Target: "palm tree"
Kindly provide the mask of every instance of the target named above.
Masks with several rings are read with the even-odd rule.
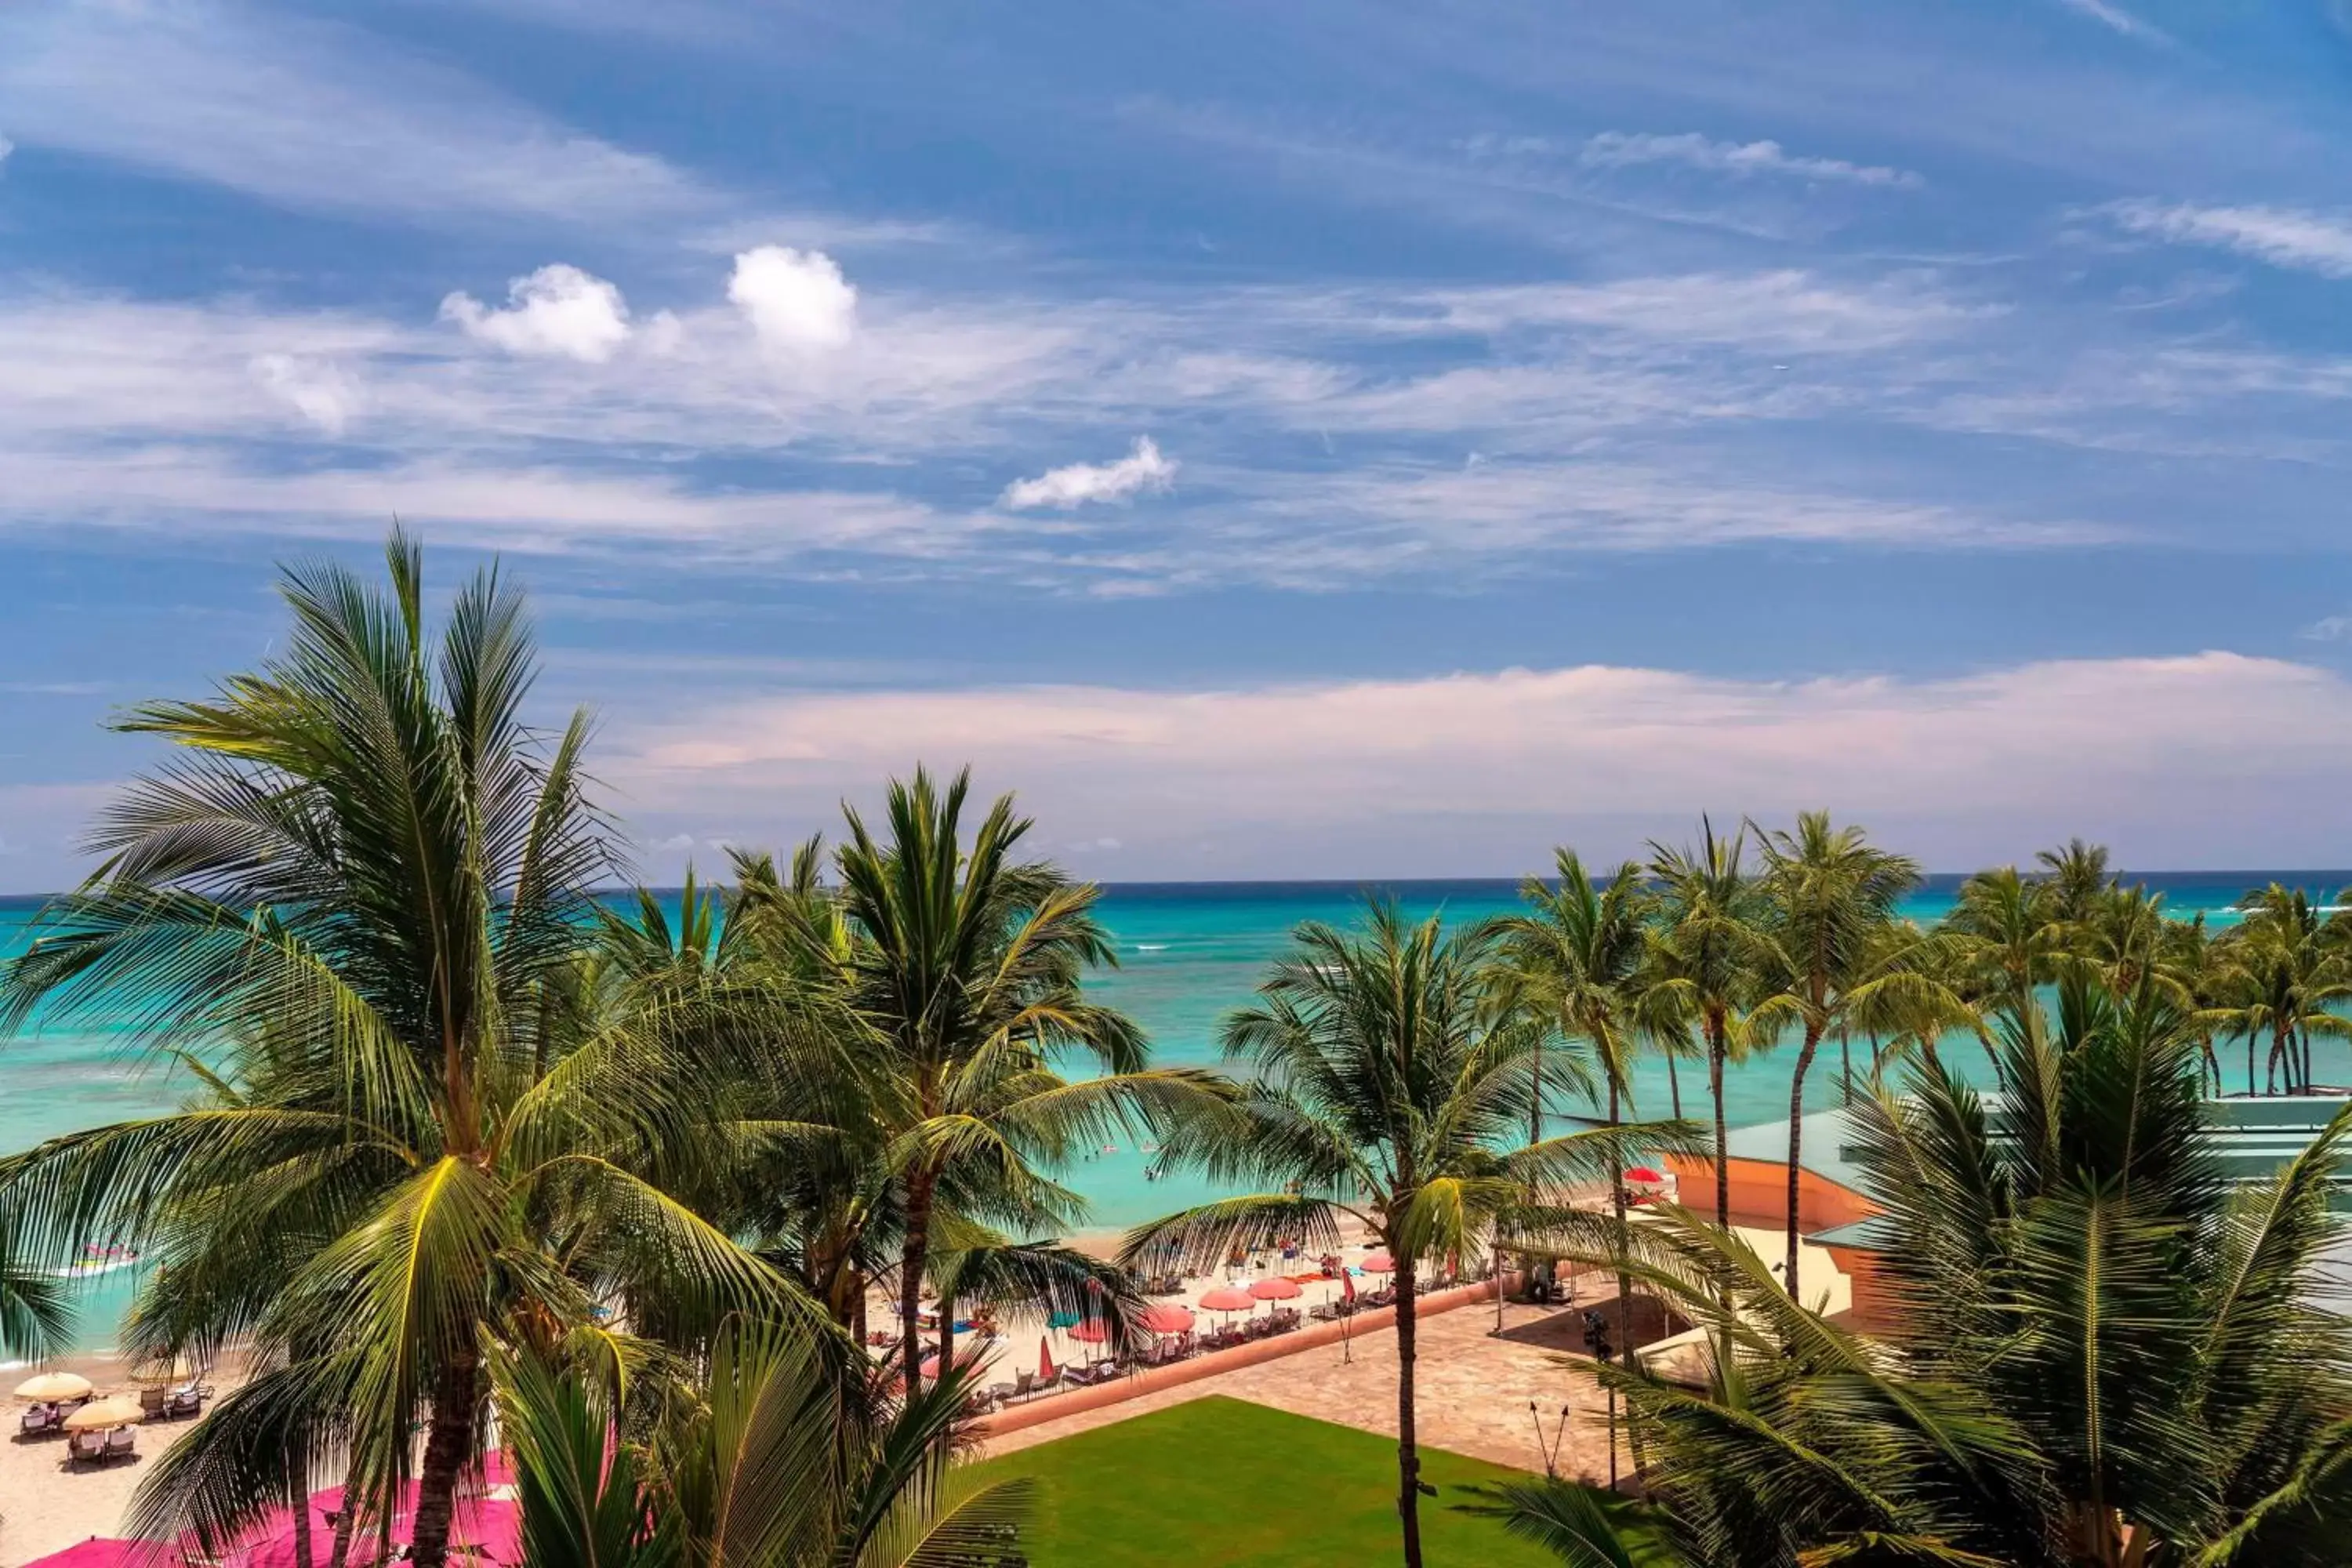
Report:
[[[1532,1007],[1546,1024],[1566,1039],[1584,1042],[1591,1055],[1590,1070],[1578,1062],[1580,1079],[1597,1078],[1604,1090],[1607,1125],[1616,1131],[1631,1096],[1631,1073],[1639,1037],[1636,983],[1648,955],[1649,924],[1654,902],[1636,862],[1621,863],[1603,886],[1597,886],[1575,852],[1564,847],[1556,850],[1556,887],[1531,877],[1520,889],[1528,912],[1504,920],[1499,926],[1508,984],[1518,1005]],[[1621,1222],[1625,1215],[1624,1150],[1612,1153],[1611,1203]],[[1530,1064],[1538,1078],[1536,1106],[1542,1104],[1540,1044]],[[1631,1300],[1630,1279],[1619,1275],[1619,1302]],[[1540,1127],[1530,1129],[1529,1142],[1540,1142]],[[1624,1353],[1632,1355],[1632,1335],[1626,1333]]]
[[[887,839],[877,839],[855,810],[846,812],[850,840],[837,851],[838,917],[816,918],[804,899],[775,910],[811,973],[832,964],[845,1010],[865,1035],[851,1055],[863,1060],[866,1110],[898,1210],[902,1375],[913,1385],[923,1356],[917,1319],[935,1215],[944,1202],[973,1219],[999,1218],[1025,1232],[1067,1221],[1082,1210],[1079,1199],[1044,1173],[1140,1115],[1158,1117],[1213,1089],[1198,1072],[1149,1069],[1143,1036],[1125,1016],[1086,1000],[1081,980],[1087,966],[1116,964],[1116,952],[1093,914],[1098,890],[1069,880],[1050,863],[1013,858],[1031,826],[1007,795],[996,800],[966,848],[960,838],[970,774],[961,772],[944,791],[919,767],[911,784],[893,782],[887,798]],[[1072,1081],[1055,1070],[1057,1052],[1089,1056],[1105,1076]]]
[[[384,1521],[412,1468],[419,1487],[412,1552],[427,1568],[443,1563],[455,1492],[479,1446],[484,1336],[514,1321],[585,1324],[599,1300],[683,1331],[748,1304],[784,1310],[785,1283],[632,1168],[648,1144],[685,1141],[725,1078],[661,1059],[637,1037],[546,1038],[576,1015],[549,998],[573,994],[591,886],[612,864],[603,822],[583,788],[583,713],[544,745],[520,717],[536,669],[522,599],[490,568],[459,592],[436,642],[425,629],[421,553],[397,531],[387,545],[388,594],[329,563],[289,567],[280,588],[294,622],[286,653],[204,700],[133,708],[117,727],[172,742],[179,757],[126,791],[103,815],[92,842],[106,858],[89,882],[46,910],[36,942],[5,971],[5,1021],[19,1026],[36,1006],[108,1009],[157,1055],[195,1063],[203,1091],[184,1111],[71,1134],[0,1163],[0,1202],[47,1248],[95,1233],[130,1242],[155,1259],[126,1330],[132,1352],[159,1359],[247,1336],[264,1372],[217,1405],[143,1482],[133,1521],[166,1534],[186,1526],[216,1547],[284,1489],[289,1465],[330,1426],[347,1432],[354,1508]]]
[[[1654,1561],[1735,1568],[1833,1561],[2015,1564],[2017,1568],[2154,1568],[2337,1563],[2352,1503],[2352,1331],[2316,1299],[2335,1231],[2328,1208],[2352,1130],[2349,1111],[2273,1177],[2236,1187],[2224,1176],[2208,1135],[2195,1018],[2150,977],[2121,997],[2080,970],[2060,979],[2054,1018],[2000,1023],[2000,1102],[1991,1107],[1931,1059],[1917,1065],[1905,1094],[1860,1106],[1853,1157],[1878,1215],[1877,1273],[1900,1306],[1875,1342],[1856,1338],[1788,1299],[1750,1251],[1700,1223],[1672,1215],[1622,1239],[1591,1234],[1586,1251],[1625,1246],[1639,1271],[1713,1337],[1712,1385],[1696,1394],[1612,1365],[1593,1373],[1622,1393],[1653,1455],[1652,1512],[1619,1512],[1582,1533],[1666,1552]]]
[[[2242,923],[2214,942],[2217,1026],[2246,1037],[2248,1051],[2248,1094],[2254,1094],[2254,1044],[2257,1035],[2270,1035],[2269,1083],[2273,1092],[2282,1064],[2291,1087],[2310,1092],[2309,1039],[2314,1034],[2345,1035],[2352,1029],[2328,1005],[2352,993],[2352,967],[2346,959],[2346,930],[2338,917],[2323,917],[2303,891],[2273,884],[2249,892],[2238,906],[2246,912]]]
[[[1729,1184],[1724,1074],[1727,1063],[1748,1049],[1759,1032],[1751,1027],[1748,1010],[1760,998],[1760,960],[1768,942],[1761,925],[1766,910],[1761,889],[1745,863],[1746,828],[1723,840],[1703,818],[1701,841],[1696,847],[1674,848],[1653,841],[1650,869],[1659,885],[1662,927],[1651,943],[1651,979],[1643,990],[1643,1011],[1652,1029],[1669,1035],[1694,1022],[1706,1054],[1713,1113],[1717,1223],[1729,1225]]]
[[[1024,1478],[977,1484],[956,1462],[971,1387],[967,1372],[950,1369],[930,1388],[893,1405],[869,1378],[845,1376],[801,1333],[770,1324],[730,1323],[695,1374],[682,1379],[630,1373],[605,1356],[584,1367],[530,1346],[499,1347],[491,1359],[501,1428],[513,1460],[525,1559],[538,1568],[1021,1568],[1020,1529],[1034,1501],[1034,1483]]]
[[[1392,903],[1374,903],[1355,934],[1311,921],[1295,931],[1292,950],[1260,985],[1258,1004],[1230,1016],[1222,1031],[1227,1059],[1253,1069],[1237,1099],[1201,1102],[1162,1133],[1161,1166],[1201,1168],[1218,1183],[1262,1189],[1171,1215],[1129,1232],[1119,1261],[1150,1273],[1213,1266],[1236,1247],[1286,1234],[1334,1245],[1342,1217],[1355,1219],[1394,1258],[1399,1359],[1399,1505],[1407,1568],[1422,1563],[1414,1396],[1418,1269],[1424,1259],[1472,1255],[1532,1209],[1563,1203],[1572,1184],[1609,1174],[1622,1137],[1679,1142],[1671,1127],[1591,1128],[1518,1146],[1538,1098],[1533,1065],[1542,1031],[1507,1015],[1494,1027],[1497,931],[1483,924],[1444,934],[1437,918],[1409,926]]]
[[[1769,952],[1780,989],[1757,1009],[1760,1017],[1780,1013],[1794,1017],[1802,1038],[1791,1078],[1787,1192],[1785,1279],[1791,1295],[1799,1290],[1801,1165],[1805,1079],[1822,1039],[1832,1031],[1881,1020],[1958,1017],[1967,1013],[1959,1000],[1916,966],[1917,950],[1890,948],[1885,937],[1899,928],[1895,912],[1900,900],[1923,879],[1916,861],[1872,847],[1860,826],[1834,827],[1826,812],[1801,813],[1795,831],[1759,832]]]
[[[2034,987],[2053,978],[2070,955],[2070,937],[2062,921],[2049,884],[2023,878],[2013,866],[1969,876],[1937,933],[1948,957],[1953,981],[1966,1000],[1986,1011],[2000,1006],[2020,1015],[2032,1012]]]

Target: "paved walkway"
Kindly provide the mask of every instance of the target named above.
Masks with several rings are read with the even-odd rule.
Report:
[[[1420,1440],[1431,1446],[1532,1471],[1544,1468],[1531,1402],[1541,1414],[1545,1443],[1555,1441],[1563,1405],[1570,1409],[1568,1436],[1558,1447],[1556,1461],[1562,1474],[1605,1480],[1609,1467],[1604,1399],[1589,1376],[1564,1364],[1561,1357],[1582,1350],[1581,1310],[1508,1304],[1504,1309],[1504,1332],[1497,1338],[1492,1302],[1464,1307],[1419,1322],[1417,1425]],[[1390,1436],[1395,1435],[1397,1358],[1392,1329],[1339,1346],[1321,1347],[990,1439],[985,1452],[1004,1453],[1108,1425],[1192,1399],[1224,1394]],[[1620,1464],[1631,1468],[1621,1439]]]

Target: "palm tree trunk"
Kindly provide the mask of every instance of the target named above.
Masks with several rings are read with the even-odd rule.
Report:
[[[410,1560],[418,1568],[444,1568],[459,1476],[472,1455],[478,1377],[475,1356],[469,1352],[454,1355],[436,1384],[432,1415],[418,1479],[418,1493]]]
[[[1707,1037],[1709,1084],[1714,1113],[1715,1164],[1717,1219],[1719,1227],[1728,1229],[1728,1201],[1727,1129],[1724,1093],[1726,1050],[1718,1028],[1710,1026]]]
[[[297,1568],[313,1568],[310,1496],[305,1456],[290,1450],[288,1456],[289,1491],[293,1515],[293,1546]]]
[[[341,1507],[336,1517],[331,1542],[331,1551],[328,1568],[346,1568],[351,1545],[355,1531],[355,1512],[350,1482],[347,1478]]]
[[[1420,1466],[1415,1431],[1415,1376],[1417,1344],[1415,1294],[1418,1258],[1395,1252],[1395,1317],[1399,1360],[1398,1406],[1399,1503],[1405,1568],[1422,1568],[1423,1559],[1418,1510]]]
[[[953,1298],[946,1289],[941,1289],[938,1301],[940,1319],[938,1352],[942,1378],[953,1364],[955,1327]],[[914,1391],[910,1383],[909,1394]]]
[[[906,1233],[902,1249],[900,1291],[902,1373],[909,1393],[918,1385],[922,1351],[918,1322],[920,1289],[927,1259],[929,1231],[936,1178],[933,1173],[925,1168],[910,1174],[908,1184]]]
[[[2247,1047],[2248,1094],[2249,1099],[2255,1097],[2257,1090],[2256,1085],[2255,1044],[2254,1036],[2250,1027],[2246,1037]]]
[[[1622,1356],[1628,1372],[1635,1365],[1631,1308],[1631,1278],[1624,1267],[1626,1257],[1624,1240],[1627,1224],[1627,1199],[1623,1175],[1625,1150],[1612,1143],[1612,1201],[1616,1227],[1612,1242],[1619,1262],[1617,1318]],[[1612,1079],[1609,1088],[1608,1116],[1612,1130],[1620,1123],[1617,1086]],[[1633,1436],[1635,1471],[1638,1476],[1643,1468],[1639,1433]]]
[[[1851,1106],[1853,1098],[1851,1045],[1849,1034],[1842,1027],[1840,1036],[1842,1058],[1842,1103],[1847,1107]]]
[[[2302,1085],[2302,1092],[2306,1095],[2315,1094],[2313,1055],[2311,1038],[2307,1030],[2299,1030]]]
[[[1677,1055],[1673,1043],[1670,1039],[1665,1053],[1668,1070],[1672,1118],[1679,1121],[1683,1116],[1683,1110],[1679,1089],[1677,1065]]]
[[[1820,1043],[1821,1030],[1810,1022],[1792,1076],[1787,1182],[1786,1241],[1786,1275],[1784,1282],[1791,1299],[1800,1299],[1799,1288],[1801,1172],[1804,1081]]]

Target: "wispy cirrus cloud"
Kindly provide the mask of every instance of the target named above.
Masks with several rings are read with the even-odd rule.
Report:
[[[1766,175],[1893,188],[1916,188],[1926,183],[1917,173],[1889,166],[1860,163],[1841,159],[1794,154],[1771,139],[1743,142],[1712,140],[1696,132],[1666,134],[1608,131],[1591,137],[1576,152],[1576,162],[1586,168],[1611,169],[1649,164],[1671,164],[1736,176]]]
[[[68,0],[0,16],[0,95],[16,138],[240,192],[279,205],[397,222],[551,220],[595,223],[656,215],[679,217],[713,207],[715,195],[696,178],[656,156],[633,152],[569,126],[386,38],[341,25],[257,11],[235,0]]]
[[[2259,205],[2212,205],[2136,200],[2113,204],[2103,211],[2125,230],[2176,243],[2198,245],[2233,251],[2282,268],[2308,271],[2333,278],[2352,277],[2352,215]]]

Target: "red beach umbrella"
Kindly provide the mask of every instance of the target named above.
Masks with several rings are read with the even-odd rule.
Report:
[[[1256,1279],[1249,1288],[1249,1294],[1257,1300],[1273,1300],[1296,1299],[1301,1295],[1301,1288],[1291,1279],[1279,1276],[1271,1276]]]
[[[1394,1272],[1395,1265],[1390,1253],[1383,1249],[1368,1253],[1359,1265],[1366,1273],[1385,1274]]]
[[[1247,1289],[1233,1286],[1225,1286],[1211,1289],[1199,1300],[1198,1305],[1204,1310],[1216,1312],[1247,1311],[1254,1310],[1255,1299]]]
[[[1100,1343],[1108,1339],[1107,1326],[1100,1321],[1089,1319],[1081,1321],[1066,1331],[1073,1340],[1087,1343]]]
[[[1663,1184],[1665,1179],[1663,1173],[1654,1168],[1644,1166],[1637,1166],[1626,1170],[1623,1173],[1624,1180],[1630,1183],[1650,1184]]]
[[[1146,1309],[1139,1318],[1140,1326],[1156,1334],[1180,1333],[1191,1330],[1196,1321],[1192,1310],[1171,1304],[1159,1304]]]
[[[1048,1383],[1055,1381],[1058,1374],[1051,1354],[1049,1336],[1041,1335],[1039,1377],[1042,1382]]]

